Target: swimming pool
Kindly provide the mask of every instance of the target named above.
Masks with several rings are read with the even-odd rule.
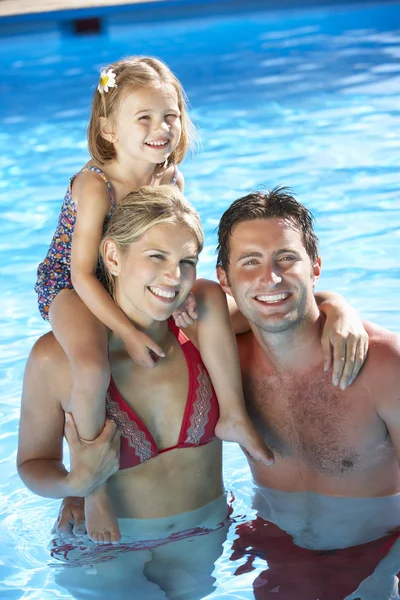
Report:
[[[363,9],[338,7],[329,10],[277,11],[138,24],[115,20],[103,35],[75,37],[50,33],[39,40],[33,35],[0,38],[3,67],[1,80],[2,118],[0,168],[2,231],[0,251],[1,301],[1,484],[1,598],[71,598],[64,589],[54,584],[46,543],[59,503],[35,497],[25,489],[15,472],[15,454],[21,383],[24,364],[31,345],[47,328],[37,311],[33,287],[36,267],[46,251],[69,176],[86,161],[85,129],[92,90],[100,66],[127,54],[153,54],[165,60],[182,81],[190,99],[193,119],[201,131],[202,149],[181,168],[185,172],[187,196],[200,211],[208,240],[198,273],[214,278],[215,227],[223,210],[233,199],[258,186],[290,185],[316,216],[324,268],[321,287],[342,292],[359,310],[363,316],[400,333],[399,247],[400,79],[400,4],[377,7],[373,4]],[[237,521],[229,527],[208,594],[214,598],[254,598],[253,581],[267,569],[263,554],[256,555],[251,570],[243,569],[233,576],[245,558],[230,560],[237,525],[254,515],[251,484],[245,459],[237,448],[226,446],[224,474],[227,487],[235,493],[234,515]],[[279,593],[279,582],[273,597],[292,598]]]

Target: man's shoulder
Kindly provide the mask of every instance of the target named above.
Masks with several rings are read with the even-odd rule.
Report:
[[[252,330],[239,334],[236,337],[239,354],[240,364],[243,377],[250,374],[250,373],[258,370],[260,359],[265,367],[266,356],[256,339],[256,338]]]
[[[384,386],[385,382],[391,387],[395,381],[399,381],[400,371],[400,335],[370,322],[364,322],[364,326],[369,336],[369,347],[365,370],[375,377],[378,382],[379,379],[380,385]]]
[[[400,335],[371,322],[365,321],[363,324],[369,336],[369,354],[373,355],[376,360],[383,357],[396,359],[400,358]]]
[[[253,331],[251,330],[244,333],[241,333],[236,335],[236,339],[239,350],[239,351],[250,348],[253,345],[255,337]]]

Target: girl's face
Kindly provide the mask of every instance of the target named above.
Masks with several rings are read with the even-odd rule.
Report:
[[[110,241],[106,253],[106,258],[113,256],[114,262],[110,270],[116,274],[116,301],[125,314],[132,320],[143,327],[148,326],[155,321],[163,321],[169,318],[173,312],[186,298],[196,279],[196,267],[198,260],[198,244],[194,235],[186,226],[163,223],[155,225],[146,231],[137,241],[133,242],[126,253],[122,254],[115,247],[114,242]],[[110,262],[106,261],[109,268]]]
[[[154,164],[163,163],[177,147],[181,134],[181,120],[177,97],[173,88],[166,87],[165,89],[140,88],[129,92],[122,98],[115,113],[110,119],[108,123],[109,128],[112,132],[112,142],[117,153],[117,157],[131,162],[139,160]]]

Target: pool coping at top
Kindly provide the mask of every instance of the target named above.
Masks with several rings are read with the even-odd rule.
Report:
[[[400,0],[258,0],[190,0],[124,0],[47,0],[43,11],[23,12],[23,8],[31,5],[31,0],[23,1],[20,5],[21,13],[7,13],[11,6],[19,4],[19,0],[0,0],[0,38],[33,33],[37,34],[58,31],[76,33],[73,26],[77,21],[94,20],[104,23],[112,19],[137,22],[162,21],[190,18],[219,16],[225,14],[235,14],[252,11],[270,11],[317,9],[344,9],[367,8],[373,6],[400,4]]]

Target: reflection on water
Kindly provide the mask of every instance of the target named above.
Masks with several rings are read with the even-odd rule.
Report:
[[[130,597],[133,589],[138,599],[157,600],[164,598],[175,599],[200,600],[212,593],[216,579],[213,575],[215,561],[220,557],[228,531],[230,510],[226,497],[222,497],[197,510],[165,518],[151,519],[118,519],[122,538],[121,543],[116,546],[95,544],[84,538],[78,540],[72,536],[66,539],[55,538],[50,545],[52,577],[56,586],[60,586],[78,600],[94,597],[99,600],[119,600],[122,596]],[[232,503],[232,497],[227,500]]]
[[[264,563],[264,570],[257,569],[258,573],[253,582],[254,596],[257,600],[280,597],[286,600],[333,600],[354,599],[388,600],[392,598],[399,598],[397,574],[400,570],[400,493],[390,497],[370,498],[345,498],[324,496],[310,492],[284,492],[256,486],[253,495],[253,506],[258,512],[253,520],[238,525],[235,530],[237,537],[233,543],[231,559],[236,565],[235,576],[241,576],[253,572],[255,559]]]

